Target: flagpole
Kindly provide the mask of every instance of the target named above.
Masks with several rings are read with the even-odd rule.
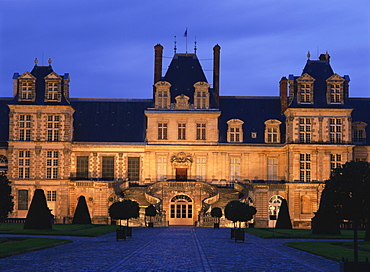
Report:
[[[186,38],[186,55],[188,52],[187,48],[188,46],[188,40],[187,36],[188,38],[187,31],[187,27],[185,32],[186,36],[185,34]]]

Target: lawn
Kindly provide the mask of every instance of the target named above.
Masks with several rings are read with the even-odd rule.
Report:
[[[288,246],[317,255],[336,261],[341,261],[342,257],[346,258],[350,261],[353,261],[353,255],[354,257],[353,248],[353,242],[325,241],[327,242],[321,241],[315,242],[297,242],[287,243]],[[366,258],[370,259],[370,242],[359,241],[358,245],[359,247],[359,261],[365,261]]]
[[[0,226],[0,234],[19,234],[23,235],[27,234],[32,235],[40,235],[73,236],[82,236],[93,237],[113,232],[117,229],[117,225],[108,225],[88,224],[84,225],[72,224],[53,224],[52,229],[47,230],[27,229],[23,229],[23,224],[11,223],[2,223]]]
[[[35,238],[26,237],[0,237],[0,258],[4,258],[10,256],[27,252],[47,248],[52,247],[63,244],[69,243],[72,241],[61,239]]]
[[[244,230],[248,233],[258,236],[262,238],[285,238],[290,239],[288,238],[297,239],[353,239],[353,230],[342,230],[340,235],[332,235],[316,234],[312,234],[312,229],[284,229],[262,228],[248,228]],[[362,231],[358,231],[358,237],[361,239],[365,236],[365,231],[361,230]]]

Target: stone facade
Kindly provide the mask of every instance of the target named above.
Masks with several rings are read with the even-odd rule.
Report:
[[[313,97],[319,96],[319,77],[305,73],[299,77],[283,78],[280,84],[280,97],[267,98],[241,97],[223,97],[219,95],[219,46],[215,46],[215,88],[210,87],[200,69],[189,76],[189,84],[182,86],[176,80],[176,69],[197,69],[198,61],[195,54],[176,54],[166,75],[161,77],[162,46],[156,45],[155,50],[155,77],[153,99],[143,101],[137,100],[69,99],[69,75],[57,76],[50,66],[35,66],[32,72],[14,76],[14,97],[0,99],[2,114],[1,130],[9,132],[0,145],[0,171],[6,171],[12,185],[15,207],[10,217],[25,218],[35,189],[44,189],[50,208],[57,222],[70,222],[75,210],[79,196],[85,196],[94,223],[109,223],[108,206],[124,197],[135,200],[140,203],[142,213],[148,204],[154,204],[161,213],[156,219],[158,224],[182,225],[207,224],[213,222],[208,213],[213,206],[224,207],[228,201],[239,199],[255,206],[257,210],[253,223],[260,227],[274,227],[282,198],[287,200],[293,227],[309,228],[314,213],[318,208],[321,193],[332,169],[350,160],[370,160],[368,156],[370,149],[366,135],[366,126],[370,117],[357,114],[370,106],[369,99],[351,102],[348,97],[348,78],[334,74],[324,78],[329,85],[324,87],[325,106],[319,105]],[[308,60],[307,65],[329,65],[328,56],[315,62]],[[333,81],[344,85],[332,91]],[[332,100],[330,95],[339,91],[340,97]],[[135,224],[144,224],[144,218],[142,214]],[[231,224],[223,219],[222,224],[226,226]],[[139,107],[141,113],[132,115]]]

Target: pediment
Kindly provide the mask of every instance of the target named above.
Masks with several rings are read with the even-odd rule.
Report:
[[[193,86],[193,87],[198,88],[209,88],[210,86],[211,85],[206,82],[200,81],[201,82],[196,82]]]
[[[17,78],[20,79],[31,79],[36,80],[36,76],[35,78],[31,73],[27,72],[24,73]]]
[[[227,124],[230,125],[241,125],[245,123],[241,120],[239,119],[230,119],[231,120],[227,121]]]
[[[281,123],[282,122],[276,119],[270,119],[264,122],[265,125],[280,125]]]
[[[189,109],[190,105],[189,107],[189,99],[191,99],[187,96],[183,94],[180,95],[175,97],[176,102],[175,107],[177,109]]]
[[[171,87],[171,84],[169,82],[165,81],[159,81],[153,85],[156,87],[169,87],[167,88]]]
[[[334,74],[325,81],[327,82],[338,81],[342,82],[346,80],[345,79],[337,74]]]
[[[314,82],[315,80],[315,78],[314,78],[308,74],[306,73],[304,73],[304,74],[296,79],[298,81],[296,82],[307,81]]]
[[[61,80],[61,77],[54,72],[52,72],[45,77],[43,78],[46,80],[54,80],[56,79]]]

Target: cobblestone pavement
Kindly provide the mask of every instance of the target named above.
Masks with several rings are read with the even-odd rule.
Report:
[[[300,241],[298,240],[272,239],[263,239],[247,234],[245,242],[236,242],[230,239],[230,229],[224,229],[173,226],[164,228],[133,228],[133,238],[116,241],[114,233],[92,238],[80,237],[57,237],[72,240],[72,243],[46,249],[0,259],[0,271],[224,271],[326,271],[339,271],[339,263],[332,261],[307,253],[296,250],[283,245],[286,241]],[[41,236],[50,238],[50,236]]]

